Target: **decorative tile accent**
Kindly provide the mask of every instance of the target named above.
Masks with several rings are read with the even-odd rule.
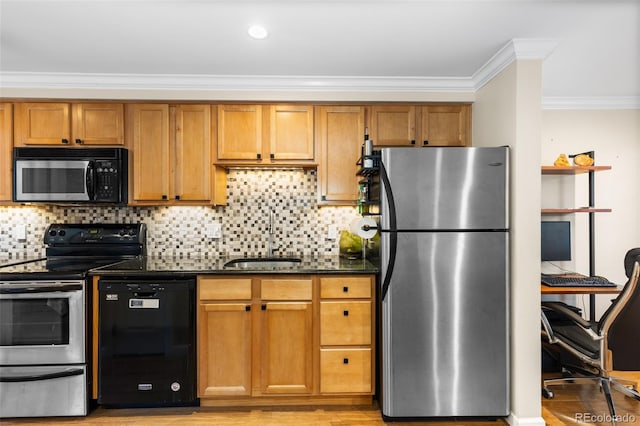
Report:
[[[105,222],[120,223],[141,222],[146,223],[148,228],[147,249],[150,256],[199,258],[216,257],[223,255],[246,256],[266,255],[268,246],[269,211],[275,212],[274,231],[275,254],[315,254],[338,255],[338,241],[326,239],[329,225],[335,225],[340,229],[347,229],[350,223],[358,217],[356,207],[318,207],[317,202],[317,182],[315,170],[260,170],[230,169],[227,178],[228,205],[219,207],[200,206],[148,207],[40,206],[0,207],[0,259],[20,259],[33,256],[44,256],[44,245],[42,240],[46,227],[51,223],[88,223]],[[205,233],[205,225],[212,222],[222,223],[222,239],[209,239]],[[23,224],[27,226],[27,240],[22,242],[13,239],[14,226]]]

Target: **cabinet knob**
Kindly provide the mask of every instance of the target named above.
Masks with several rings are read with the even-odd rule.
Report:
[[[428,140],[424,140],[423,143],[423,145],[428,145],[429,141],[428,143]]]
[[[410,142],[413,146],[414,144],[415,146],[416,142],[415,140],[411,140]]]
[[[347,286],[343,286],[343,292],[347,293],[349,291],[349,287]]]
[[[251,311],[251,305],[247,305],[246,307],[245,305],[245,311],[247,312]]]
[[[261,310],[265,311],[267,308],[266,304],[262,304],[261,306]]]
[[[162,200],[167,200],[168,199],[167,195],[162,195]]]
[[[326,201],[326,195],[324,194],[321,195],[321,200],[324,201]]]
[[[343,364],[347,364],[349,363],[349,359],[348,358],[344,358],[343,360]]]
[[[180,195],[176,195],[175,198],[176,200],[180,200]]]
[[[270,153],[270,159],[273,160],[275,159],[275,155],[274,153]]]
[[[65,144],[69,144],[69,140],[67,139],[62,139],[62,143]]]
[[[80,139],[75,139],[75,143],[78,144],[83,144],[83,141]]]
[[[257,153],[257,159],[261,160],[259,159],[261,159],[261,154],[259,153]]]
[[[348,310],[344,310],[343,313],[344,316],[348,316],[349,315],[349,311]]]

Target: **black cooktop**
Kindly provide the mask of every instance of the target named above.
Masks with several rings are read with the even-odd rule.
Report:
[[[43,239],[46,246],[46,257],[25,259],[21,261],[8,261],[0,266],[0,281],[84,279],[89,270],[140,256],[146,253],[146,225],[140,224],[55,224],[48,226]]]

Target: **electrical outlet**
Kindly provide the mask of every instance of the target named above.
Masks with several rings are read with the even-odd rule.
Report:
[[[26,241],[26,225],[24,224],[19,224],[14,226],[13,233],[14,239],[17,241]]]
[[[333,240],[337,239],[338,235],[338,226],[333,224],[328,226],[327,239],[332,240]]]
[[[221,223],[213,222],[215,223],[210,223],[205,225],[205,229],[206,235],[209,238],[214,239],[218,239],[222,237],[222,227]]]

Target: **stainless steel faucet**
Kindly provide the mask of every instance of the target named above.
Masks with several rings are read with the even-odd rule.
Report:
[[[273,209],[269,209],[269,216],[268,239],[268,257],[273,257],[273,253],[274,249],[277,250],[278,248],[276,245],[274,248],[274,240],[273,235],[275,231],[274,220],[275,222],[275,213]]]

